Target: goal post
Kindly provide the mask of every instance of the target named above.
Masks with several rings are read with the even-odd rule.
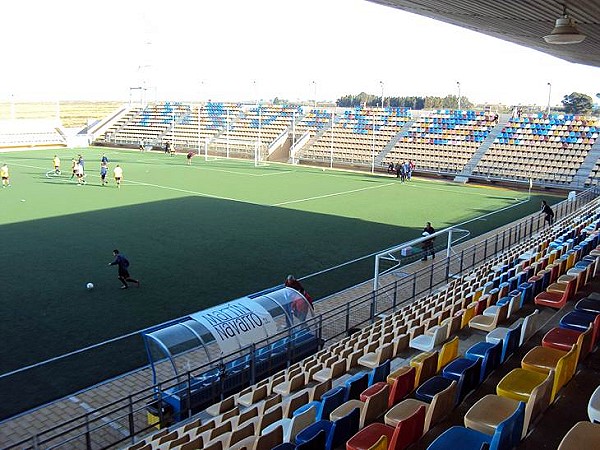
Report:
[[[424,242],[437,238],[437,245],[434,244],[436,249],[441,250],[441,242],[444,242],[446,257],[452,256],[453,251],[452,246],[468,238],[471,234],[469,230],[454,227],[450,227],[425,236],[420,237],[389,248],[381,252],[375,254],[374,268],[373,287],[374,293],[378,290],[381,277],[398,269],[406,263],[411,262],[417,257],[421,257],[423,253],[422,247]]]

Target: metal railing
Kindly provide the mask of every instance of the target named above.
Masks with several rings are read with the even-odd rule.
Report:
[[[544,224],[539,215],[535,214],[523,219],[475,244],[404,277],[392,281],[373,291],[368,282],[363,283],[365,294],[353,296],[353,287],[322,300],[318,304],[331,303],[331,307],[306,323],[314,331],[321,346],[339,341],[354,330],[371,324],[381,315],[388,314],[444,285],[455,275],[464,273],[517,244],[525,242],[542,230]],[[35,449],[42,448],[65,449],[106,449],[129,445],[150,432],[155,426],[162,427],[188,419],[198,412],[197,405],[192,404],[194,378],[214,366],[214,361],[194,368],[185,373],[183,383],[175,377],[132,393],[120,399],[51,427],[26,439],[8,445],[5,449]],[[238,391],[257,382],[255,350],[295,330],[291,328],[262,342],[257,343],[233,354],[224,356],[219,360],[220,365],[239,357],[248,356],[250,367],[228,388]],[[571,201],[566,200],[554,206],[557,221],[568,216],[600,195],[600,188],[591,188],[579,194]],[[163,407],[163,393],[177,388],[187,400],[176,417]],[[225,376],[207,395],[204,403],[211,404],[220,400],[226,395]],[[290,345],[284,366],[288,366],[300,357]],[[156,406],[154,417],[149,421],[149,407]],[[268,373],[276,372],[282,367],[269,367]]]

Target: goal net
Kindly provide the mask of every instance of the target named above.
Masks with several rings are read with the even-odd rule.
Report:
[[[267,160],[268,152],[266,144],[260,142],[255,140],[235,140],[220,138],[211,141],[205,140],[202,153],[206,161],[230,158],[236,158],[247,159],[253,161],[255,166],[263,166],[267,164]]]

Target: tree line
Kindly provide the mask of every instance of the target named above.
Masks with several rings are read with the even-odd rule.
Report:
[[[403,107],[415,110],[430,109],[458,109],[458,104],[459,98],[455,95],[448,95],[444,97],[430,96],[383,97],[384,106],[389,107]],[[552,108],[552,112],[562,112],[572,114],[588,114],[592,112],[594,108],[594,103],[592,97],[578,92],[573,92],[564,96],[562,102],[562,108]],[[362,92],[360,94],[354,95],[345,95],[336,100],[336,106],[341,107],[374,107],[381,106],[382,102],[382,97]],[[464,96],[460,98],[460,109],[472,109],[476,107],[483,109],[485,106],[473,104],[468,98]],[[498,105],[498,107],[492,108],[500,112],[510,112],[512,107]],[[596,95],[600,99],[600,93]]]

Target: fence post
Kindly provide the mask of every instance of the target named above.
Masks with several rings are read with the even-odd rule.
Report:
[[[393,306],[392,310],[394,311],[396,310],[397,300],[398,282],[398,280],[395,280],[394,285],[393,304]]]
[[[416,296],[416,272],[414,272],[413,275],[413,281],[412,298],[413,300]]]
[[[376,307],[375,302],[376,294],[375,296],[375,291],[371,292],[372,298],[370,306],[370,317],[371,323],[373,323],[375,315],[375,309]]]
[[[129,431],[131,440],[131,444],[134,444],[135,429],[133,413],[133,402],[131,394],[129,394],[128,397],[128,402],[129,408],[128,419]]]
[[[256,381],[256,347],[254,343],[252,343],[250,347],[251,347],[251,351],[250,368],[251,368],[250,373],[250,383],[251,385],[255,383]]]
[[[460,266],[459,274],[462,274],[463,270],[464,262],[464,250],[465,249],[461,250],[460,259],[460,263],[459,268]]]
[[[350,327],[350,302],[348,302],[346,303],[346,307],[345,328],[346,336],[348,335],[348,331]]]
[[[85,418],[85,425],[86,433],[85,431],[86,441],[86,447],[88,450],[92,450],[89,420],[89,413],[86,413]]]
[[[186,374],[187,381],[186,394],[186,407],[187,409],[186,414],[188,418],[191,417],[191,372],[189,369]]]

